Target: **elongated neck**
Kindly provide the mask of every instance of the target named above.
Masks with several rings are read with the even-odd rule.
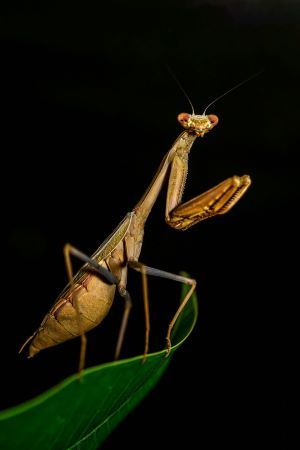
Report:
[[[196,138],[196,135],[188,133],[187,131],[183,131],[176,140],[171,148],[162,161],[157,171],[148,188],[138,203],[133,210],[136,214],[136,215],[142,223],[145,223],[160,192],[167,175],[169,167],[176,153],[184,153],[188,154],[190,151],[192,145]]]

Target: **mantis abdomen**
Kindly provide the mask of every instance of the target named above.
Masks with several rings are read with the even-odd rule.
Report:
[[[88,331],[99,325],[108,313],[113,302],[116,286],[108,283],[97,276],[93,274],[87,274],[80,284],[75,284],[73,290],[69,290],[62,298],[59,298],[55,305],[45,317],[32,342],[29,349],[29,357],[32,357],[41,350],[80,336],[81,331],[78,325],[78,319],[76,310],[74,304],[74,299],[76,296],[76,301],[79,309],[81,326],[84,332]]]

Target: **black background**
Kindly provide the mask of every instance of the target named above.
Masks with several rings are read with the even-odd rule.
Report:
[[[62,251],[66,241],[91,254],[139,199],[164,155],[180,131],[175,115],[190,108],[166,67],[168,63],[189,94],[198,114],[213,99],[257,71],[261,74],[215,104],[209,112],[219,115],[220,123],[213,132],[196,142],[191,153],[189,175],[184,198],[188,199],[234,174],[250,174],[253,182],[251,189],[229,214],[202,223],[184,233],[169,229],[164,222],[165,189],[160,197],[147,223],[141,262],[176,273],[183,269],[198,280],[200,317],[192,337],[176,355],[163,379],[145,401],[120,425],[103,446],[107,450],[123,444],[132,448],[152,448],[159,443],[170,447],[231,448],[284,448],[287,333],[289,319],[288,262],[294,246],[289,217],[294,219],[297,203],[297,166],[294,159],[297,151],[299,72],[299,15],[294,3],[219,1],[165,1],[159,8],[155,3],[113,2],[105,7],[99,2],[51,2],[51,6],[32,2],[24,8],[11,5],[1,19],[1,89],[2,93],[1,150],[2,268],[1,335],[1,407],[8,407],[42,392],[76,370],[79,344],[77,340],[41,353],[37,358],[29,361],[17,354],[18,347],[36,328],[66,282]],[[170,282],[151,280],[150,287],[152,321],[151,350],[161,347],[168,321],[174,310],[181,289]],[[111,359],[122,310],[122,302],[117,297],[112,312],[100,327],[88,334],[88,366]],[[129,286],[135,305],[124,350],[126,356],[141,352],[143,347],[143,317],[139,274],[130,273]]]

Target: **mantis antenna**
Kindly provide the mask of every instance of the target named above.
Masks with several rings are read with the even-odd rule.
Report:
[[[173,72],[168,64],[166,64],[166,66],[169,72],[181,90],[188,101],[191,107],[192,111],[192,115],[195,115],[195,113],[193,105],[188,95],[180,82]]]
[[[218,100],[222,98],[239,87],[246,83],[257,76],[263,72],[261,71],[260,71],[256,73],[247,78],[231,88],[221,95],[216,98],[210,103],[207,105],[203,113],[203,117],[204,116],[208,108],[218,101]],[[188,101],[191,107],[192,111],[192,115],[195,115],[195,111],[192,103],[188,95],[180,82],[168,64],[166,64],[166,66],[169,72],[181,90]]]
[[[236,85],[221,95],[219,96],[210,103],[206,107],[203,113],[204,116],[208,108],[220,99],[228,94],[234,90],[241,86],[255,77],[262,73],[262,71],[258,72],[249,77]]]

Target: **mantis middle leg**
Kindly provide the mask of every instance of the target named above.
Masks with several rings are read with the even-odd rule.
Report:
[[[145,336],[144,359],[145,361],[149,348],[149,338],[150,326],[149,322],[148,291],[146,281],[146,275],[160,277],[187,284],[191,287],[185,296],[177,310],[169,324],[167,333],[166,337],[167,343],[167,349],[166,356],[168,356],[170,352],[171,348],[171,333],[174,326],[179,316],[183,310],[187,303],[191,297],[196,287],[196,280],[161,270],[147,266],[141,262],[135,261],[129,261],[128,264],[131,268],[141,273],[143,282],[143,293],[145,309],[146,327]]]

